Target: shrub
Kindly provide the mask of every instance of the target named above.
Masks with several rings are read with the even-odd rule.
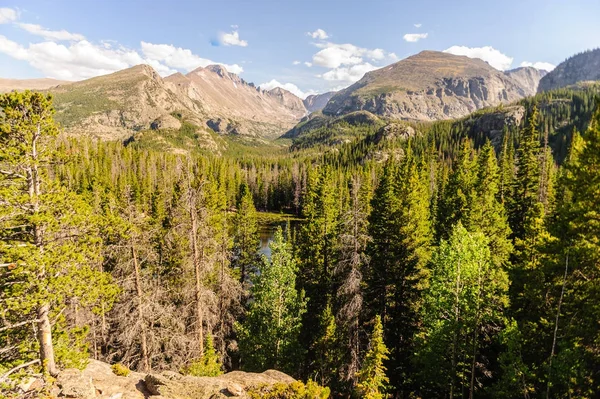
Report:
[[[117,363],[113,365],[112,364],[111,368],[114,374],[118,376],[121,376],[126,377],[131,373],[130,369],[126,366],[120,363]]]
[[[270,386],[265,385],[249,390],[248,392],[250,399],[325,399],[329,398],[330,392],[329,388],[320,386],[316,383],[310,380],[305,384],[299,381],[288,384],[280,383]]]

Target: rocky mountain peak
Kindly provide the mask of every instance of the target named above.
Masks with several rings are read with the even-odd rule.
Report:
[[[223,78],[227,78],[225,77],[231,78],[231,75],[236,75],[227,71],[225,67],[221,65],[216,64],[214,65],[210,65],[204,68],[207,70],[213,72],[217,74]]]
[[[540,80],[545,76],[548,72],[544,70],[540,70],[532,67],[520,67],[511,70],[505,71],[505,75],[509,76],[519,84],[524,90],[527,96],[535,95],[537,91]]]
[[[385,67],[369,72],[358,82],[334,95],[323,110],[324,115],[341,115],[360,110],[365,110],[377,115],[398,119],[415,120],[428,120],[449,119],[461,117],[481,108],[511,102],[521,98],[525,95],[525,90],[510,77],[492,67],[482,60],[435,51],[423,51],[415,55]]]

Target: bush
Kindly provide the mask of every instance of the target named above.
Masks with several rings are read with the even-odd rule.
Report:
[[[328,399],[330,394],[330,389],[326,387],[322,387],[310,380],[305,384],[299,381],[288,384],[281,383],[270,386],[265,385],[249,390],[248,393],[251,399]]]
[[[115,364],[110,367],[115,375],[120,376],[127,377],[131,372],[131,370],[126,366],[120,363]]]

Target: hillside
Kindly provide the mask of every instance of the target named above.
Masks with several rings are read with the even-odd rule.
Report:
[[[313,112],[321,110],[325,107],[327,103],[336,92],[333,91],[315,95],[309,95],[303,102],[308,112]]]
[[[47,78],[31,79],[8,79],[0,78],[0,93],[9,92],[15,90],[19,91],[26,90],[43,90],[63,84],[69,83],[69,82],[60,80]]]
[[[600,80],[600,48],[588,51],[572,56],[557,66],[554,70],[543,77],[539,84],[538,91],[542,92],[558,88],[566,87],[581,82]]]
[[[459,118],[481,108],[514,101],[525,96],[526,92],[514,79],[495,69],[482,60],[433,51],[424,51],[389,66],[367,73],[361,80],[333,96],[323,110],[324,115],[338,115],[360,110],[365,110],[375,114],[396,119],[413,120],[434,120]]]

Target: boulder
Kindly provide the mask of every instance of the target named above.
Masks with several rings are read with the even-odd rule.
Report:
[[[59,374],[57,378],[57,384],[60,389],[59,395],[62,397],[71,398],[76,398],[89,399],[96,398],[96,390],[92,382],[92,378],[88,375],[84,375],[84,373],[77,369],[66,369]]]

